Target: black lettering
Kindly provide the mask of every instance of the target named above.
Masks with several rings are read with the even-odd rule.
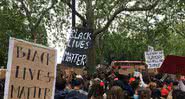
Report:
[[[31,57],[30,53],[31,55],[31,49],[28,49],[27,61],[28,60],[30,60],[30,55]]]
[[[45,64],[49,65],[49,61],[50,57],[49,58],[49,53],[47,53],[47,63]]]
[[[26,76],[26,68],[24,66],[23,75],[23,80],[25,80]]]
[[[35,57],[37,57],[37,51],[35,51],[34,54],[32,61],[35,61]]]
[[[24,87],[22,87],[22,88],[18,97],[18,98],[22,98],[22,96],[24,92]]]
[[[37,80],[41,79],[40,78],[40,74],[41,70],[38,70],[37,76]]]
[[[18,78],[19,72],[19,66],[16,66],[16,69],[15,78]]]
[[[44,99],[48,99],[45,97],[49,96],[48,93],[49,95],[50,89],[49,88],[45,88],[44,93]]]
[[[30,87],[28,87],[27,98],[28,99],[29,99],[30,95]]]
[[[19,86],[16,90],[14,85],[13,85],[11,85],[11,98],[14,98],[14,91],[16,95],[16,91],[17,93],[17,98],[19,96],[20,86]]]
[[[45,58],[44,58],[46,55],[46,65],[49,65],[49,60],[50,58],[49,53],[47,53],[43,52],[40,57],[41,63],[43,63]]]
[[[25,56],[27,54],[21,50],[23,50],[23,48],[21,47],[17,46],[17,58],[21,58]],[[19,54],[23,53],[22,54],[22,55]]]
[[[34,87],[34,96],[33,96],[35,99],[36,95],[36,91],[37,93],[36,87]]]
[[[40,70],[38,70],[37,76],[37,80],[41,80],[42,82],[41,77],[44,77],[42,75],[44,71]]]
[[[41,63],[43,63],[44,59],[44,55],[45,53],[44,52],[42,53],[40,59],[41,57]]]
[[[39,89],[38,94],[38,98],[40,98],[42,93],[41,92],[41,88],[37,88]]]
[[[33,79],[33,74],[35,74],[35,69],[33,73],[33,71],[30,67],[29,69],[30,76],[32,81]]]

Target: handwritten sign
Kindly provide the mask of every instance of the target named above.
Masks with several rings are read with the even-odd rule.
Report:
[[[55,82],[56,74],[56,50],[39,45],[20,40],[14,38],[10,38],[9,45],[9,52],[7,70],[6,76],[5,87],[4,99],[54,99]]]
[[[68,42],[67,47],[65,51],[63,56],[62,63],[63,64],[67,66],[77,66],[75,67],[81,66],[85,66],[87,61],[87,51],[92,45],[92,31],[89,29],[79,28],[77,29],[72,31]]]
[[[160,68],[160,66],[161,66],[164,59],[164,55],[163,51],[148,51],[150,52],[145,52],[145,59],[146,63],[148,66],[148,68]]]

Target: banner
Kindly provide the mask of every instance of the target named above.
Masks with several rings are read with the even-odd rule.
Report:
[[[159,70],[160,74],[161,73],[176,74],[183,75],[185,76],[185,57],[180,56],[168,55],[165,59],[160,69]]]
[[[148,68],[160,68],[160,66],[161,66],[164,59],[164,55],[163,51],[147,51],[149,52],[145,52],[145,61],[148,66]]]
[[[83,28],[77,28],[77,29],[72,31],[68,42],[67,47],[65,51],[63,56],[62,63],[63,64],[66,66],[73,66],[77,67],[81,66],[85,66],[87,61],[87,51],[92,45],[92,30]]]
[[[48,48],[43,46],[31,43],[21,40],[13,38],[10,38],[9,42],[9,46],[8,61],[6,77],[5,86],[4,99],[54,99],[55,84],[56,72],[56,58],[57,54],[55,49]]]

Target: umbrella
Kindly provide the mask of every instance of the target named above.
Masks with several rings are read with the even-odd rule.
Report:
[[[163,62],[163,63],[160,68],[159,71],[161,73],[176,74],[185,75],[185,57],[180,56],[168,55]]]

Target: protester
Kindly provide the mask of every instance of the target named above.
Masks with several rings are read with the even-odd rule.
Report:
[[[83,79],[77,78],[72,81],[73,89],[66,95],[65,99],[87,99],[87,97],[88,93],[81,89],[82,87],[82,81],[81,80]]]
[[[149,87],[151,91],[151,98],[156,99],[161,99],[160,96],[161,98],[161,93],[159,89],[157,88],[157,84],[155,82],[151,82],[149,85]]]
[[[66,82],[65,79],[60,79],[62,80],[58,80],[56,83],[55,97],[55,99],[64,99],[65,97],[68,93],[68,92],[69,91],[65,90],[66,86]]]
[[[176,79],[171,79],[171,77],[166,74],[164,78],[164,74],[160,74],[159,78],[159,74],[155,75],[149,76],[151,80],[149,83],[144,83],[146,82],[142,79],[147,76],[146,75],[139,71],[135,72],[135,76],[134,74],[126,75],[120,74],[116,69],[113,73],[112,71],[114,70],[110,70],[102,71],[104,70],[99,70],[99,71],[92,75],[86,74],[82,75],[78,75],[73,72],[72,71],[70,75],[62,74],[61,79],[57,79],[56,82],[55,94],[54,99],[185,99],[185,87],[184,80],[182,76],[177,76]],[[1,87],[0,85],[0,89],[2,93],[3,91],[3,86]],[[0,99],[4,97],[2,94]]]
[[[105,99],[106,96],[104,96],[104,91],[105,93],[104,86],[105,86],[104,82],[99,79],[95,79],[94,81],[93,79],[93,83],[89,91],[88,98],[91,99]]]
[[[118,70],[117,69],[112,72],[112,70],[105,70],[107,71],[99,70],[95,74],[91,75],[86,74],[84,75],[80,75],[72,74],[72,76],[64,77],[66,80],[63,79],[62,82],[61,82],[57,84],[56,82],[56,90],[55,99],[184,99],[185,95],[184,97],[185,91],[184,93],[185,87],[182,77],[177,77],[177,79],[171,79],[170,75],[165,75],[165,77],[162,76],[165,74],[159,76],[159,74],[151,76],[146,77],[150,77],[151,81],[148,80],[146,84],[144,79],[143,78],[147,76],[144,73],[143,75],[141,71],[138,71],[132,74],[128,75],[119,74]]]
[[[123,89],[119,86],[113,86],[110,90],[107,95],[107,99],[128,99],[126,98],[125,98]]]

